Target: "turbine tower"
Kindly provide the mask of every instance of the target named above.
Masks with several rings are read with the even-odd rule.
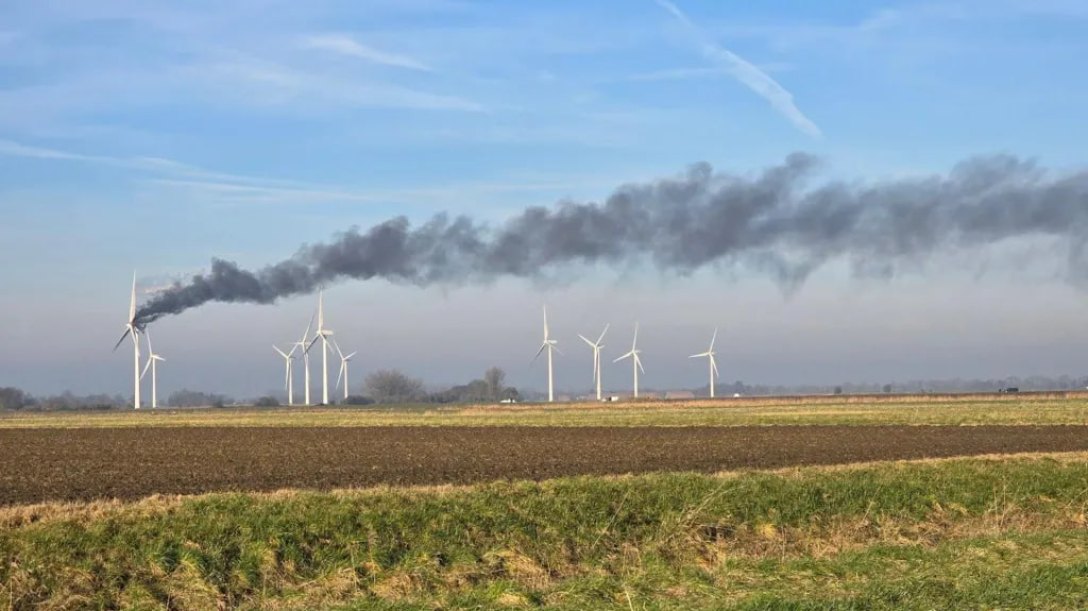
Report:
[[[286,353],[273,344],[274,350],[285,359],[285,386],[287,393],[288,405],[293,407],[293,368],[294,352],[298,344],[294,344],[290,351]]]
[[[549,339],[549,331],[547,321],[546,306],[543,307],[544,319],[544,330],[543,341],[540,348],[529,365],[531,366],[544,350],[547,349],[548,388],[548,402],[554,402],[553,371],[553,361],[552,350],[561,353],[556,346],[556,340]]]
[[[699,354],[692,355],[688,358],[696,358],[707,357],[709,361],[709,374],[710,378],[709,397],[714,399],[715,395],[715,381],[719,374],[716,364],[714,346],[718,329],[715,328],[710,345],[707,351]]]
[[[334,334],[331,330],[325,329],[324,325],[323,310],[323,291],[319,293],[318,320],[318,327],[314,339],[309,343],[310,348],[318,339],[322,339],[322,374],[323,404],[327,406],[329,402],[328,385],[328,338]]]
[[[147,373],[150,367],[152,385],[151,408],[157,408],[157,370],[156,363],[160,361],[165,361],[164,358],[154,353],[153,350],[149,331],[145,331],[145,335],[148,343],[148,358],[145,366],[140,376],[141,380]]]
[[[348,368],[348,363],[351,358],[355,356],[358,352],[353,352],[345,356],[339,347],[337,342],[333,339],[333,345],[341,360],[341,365],[337,380],[337,388],[339,388],[341,376],[344,381],[344,399],[346,400],[349,395]]]
[[[638,395],[639,369],[644,373],[639,356],[640,352],[637,348],[638,323],[636,321],[633,341],[631,351],[614,360],[615,363],[627,358],[632,358],[633,364],[633,397],[637,399]]]
[[[304,381],[305,385],[304,392],[304,404],[307,406],[311,405],[310,398],[310,382],[309,359],[309,347],[306,342],[316,314],[312,314],[311,319],[300,341],[295,343],[292,349],[292,353],[297,348],[302,348],[304,367]]]
[[[580,333],[579,337],[589,345],[593,350],[593,370],[594,380],[596,387],[596,397],[598,401],[602,400],[601,366],[600,357],[600,350],[604,347],[601,343],[609,327],[607,323],[604,329],[596,342],[591,341]]]
[[[134,409],[140,409],[141,405],[141,401],[140,392],[141,388],[140,381],[141,376],[139,363],[140,357],[139,335],[141,331],[140,327],[136,325],[135,319],[136,303],[136,273],[134,270],[128,322],[125,326],[125,331],[113,349],[115,352],[125,338],[131,335],[134,348]]]

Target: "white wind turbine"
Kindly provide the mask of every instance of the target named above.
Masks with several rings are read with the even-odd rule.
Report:
[[[547,349],[548,387],[548,402],[554,402],[553,371],[553,362],[552,351],[554,350],[562,354],[558,349],[556,340],[549,339],[549,331],[546,312],[546,306],[543,307],[544,319],[544,330],[543,341],[540,348],[529,365],[531,366],[544,350]]]
[[[692,355],[688,358],[695,358],[708,357],[709,363],[709,374],[710,378],[709,397],[714,399],[715,395],[715,381],[719,374],[716,364],[714,346],[718,329],[715,328],[710,345],[707,351],[699,354]]]
[[[145,335],[148,343],[148,358],[145,366],[140,376],[141,380],[147,373],[150,367],[152,385],[151,408],[157,408],[157,368],[156,363],[160,361],[166,361],[163,357],[154,353],[153,350],[149,331],[145,331]]]
[[[290,351],[286,353],[273,344],[274,350],[285,359],[285,387],[287,392],[288,406],[294,405],[293,398],[293,368],[294,352],[297,348],[297,344],[294,344]]]
[[[141,391],[140,378],[141,378],[139,365],[140,357],[139,335],[142,329],[135,323],[136,299],[136,273],[134,270],[130,303],[129,316],[128,322],[125,326],[125,331],[113,349],[115,352],[125,338],[131,335],[133,341],[134,351],[134,408],[139,410],[141,406],[140,389]]]
[[[333,345],[341,360],[341,365],[337,380],[337,389],[339,386],[341,377],[343,378],[344,384],[344,399],[346,400],[349,395],[348,368],[348,363],[351,358],[355,356],[358,352],[353,352],[345,356],[339,347],[337,342],[333,339]]]
[[[637,348],[638,322],[635,325],[634,337],[631,351],[614,360],[615,363],[627,358],[632,358],[633,362],[633,397],[638,398],[638,392],[639,370],[645,373],[639,356],[640,352]]]
[[[310,382],[309,359],[309,347],[307,344],[307,340],[309,333],[314,321],[315,314],[312,314],[311,318],[305,331],[300,341],[295,343],[292,349],[292,353],[297,348],[301,348],[303,354],[304,370],[304,404],[308,406],[311,405],[310,398]]]
[[[602,400],[601,364],[600,359],[600,350],[604,347],[601,343],[609,327],[607,323],[604,329],[596,342],[591,341],[579,333],[579,337],[589,345],[593,350],[593,370],[594,380],[596,387],[596,397],[598,401]]]
[[[329,337],[333,335],[332,331],[324,328],[323,309],[323,292],[319,292],[318,323],[318,327],[314,339],[308,344],[307,351],[318,339],[322,339],[322,376],[323,398],[323,404],[327,406],[329,402],[328,385],[328,349]]]

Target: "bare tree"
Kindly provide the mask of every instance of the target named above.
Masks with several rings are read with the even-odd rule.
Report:
[[[19,410],[33,402],[29,395],[20,389],[11,387],[0,388],[0,409],[13,410]]]
[[[411,378],[397,370],[381,370],[371,373],[366,377],[364,387],[368,396],[378,403],[389,403],[419,401],[425,397],[422,380]]]
[[[504,370],[498,367],[491,367],[484,373],[484,380],[487,385],[488,399],[497,400],[504,389],[505,374]]]

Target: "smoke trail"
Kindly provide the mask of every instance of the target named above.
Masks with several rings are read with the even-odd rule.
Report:
[[[362,231],[353,228],[329,243],[302,247],[293,257],[253,272],[215,258],[210,271],[159,293],[138,310],[137,321],[141,325],[212,301],[268,304],[285,297],[313,292],[320,286],[346,279],[380,278],[423,286],[438,283],[487,282],[503,276],[532,277],[551,267],[568,264],[602,264],[618,267],[648,260],[665,272],[687,274],[709,265],[750,266],[770,275],[785,288],[796,288],[815,270],[833,258],[849,259],[858,275],[891,275],[903,264],[949,248],[981,246],[1020,236],[1052,236],[1068,241],[1070,271],[1076,279],[1088,279],[1088,170],[1053,179],[1032,162],[1005,155],[976,158],[958,164],[945,176],[898,180],[868,185],[834,182],[804,190],[818,160],[809,154],[795,153],[753,178],[718,174],[706,163],[695,164],[681,177],[619,187],[604,203],[561,202],[553,208],[531,207],[498,228],[441,213],[415,229],[401,216]]]

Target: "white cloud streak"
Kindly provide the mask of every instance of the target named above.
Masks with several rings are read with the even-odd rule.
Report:
[[[299,43],[302,48],[323,50],[360,59],[375,64],[406,69],[429,72],[433,71],[431,67],[413,58],[376,49],[372,47],[361,43],[346,34],[328,33],[304,37]]]
[[[820,137],[821,131],[817,125],[805,116],[794,103],[792,94],[759,68],[732,52],[714,42],[699,28],[674,4],[668,0],[654,0],[657,4],[674,16],[692,35],[698,41],[704,56],[720,65],[725,71],[753,91],[765,99],[777,110],[789,119],[800,130],[813,137]]]

